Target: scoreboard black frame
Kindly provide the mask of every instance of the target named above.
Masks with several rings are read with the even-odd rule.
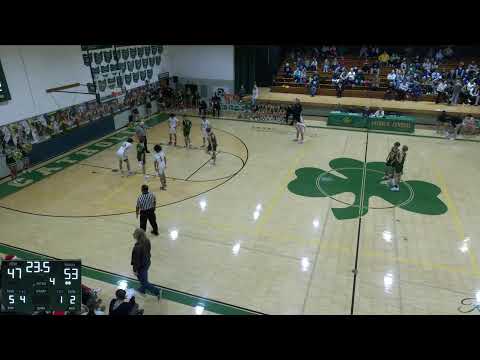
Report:
[[[74,312],[80,311],[82,298],[81,285],[81,260],[11,260],[2,262],[1,269],[1,281],[2,303],[6,312],[28,315],[41,312],[63,311]]]
[[[1,59],[0,61],[0,103],[6,101],[11,100],[11,96],[6,79],[1,62]]]

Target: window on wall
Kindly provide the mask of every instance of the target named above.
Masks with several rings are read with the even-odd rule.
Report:
[[[6,79],[1,62],[1,59],[0,61],[0,102],[2,102],[10,100],[11,98]]]

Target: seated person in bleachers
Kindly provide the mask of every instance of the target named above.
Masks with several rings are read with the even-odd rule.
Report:
[[[285,76],[290,77],[291,77],[293,73],[291,68],[289,64],[290,63],[286,63],[284,67],[284,70]]]
[[[389,82],[389,87],[394,87],[394,85],[397,75],[395,71],[395,70],[391,69],[393,70],[387,75],[387,79]]]
[[[330,60],[329,62],[328,58],[325,58],[323,65],[323,72],[325,73],[329,71],[330,69]]]
[[[362,70],[360,69],[356,72],[355,76],[355,80],[354,81],[356,85],[363,85],[365,80],[364,74]]]
[[[370,71],[370,74],[375,74],[373,73],[378,72],[380,65],[378,61],[376,59],[372,64]]]
[[[317,58],[314,58],[311,63],[310,66],[310,70],[313,71],[317,71],[318,63],[316,59]]]
[[[312,97],[314,97],[316,95],[319,83],[318,82],[316,79],[312,79],[312,81],[310,83],[310,92]]]
[[[295,83],[301,83],[302,73],[300,69],[298,68],[294,71],[293,76]]]
[[[356,74],[354,68],[351,68],[349,72],[347,74],[347,84],[349,85],[353,84],[355,80],[355,76]]]
[[[362,67],[362,70],[366,73],[368,73],[369,72],[371,68],[371,64],[369,63],[368,59],[366,59]]]
[[[390,58],[389,54],[385,51],[383,53],[378,56],[378,59],[379,63],[382,67],[387,65],[389,62]]]

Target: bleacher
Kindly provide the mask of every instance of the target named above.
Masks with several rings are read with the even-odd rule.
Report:
[[[385,66],[380,68],[379,81],[379,86],[375,91],[368,86],[362,85],[353,85],[344,89],[342,96],[347,97],[370,98],[384,99],[388,86],[389,82],[387,78],[388,73],[394,68],[390,66]],[[283,70],[286,63],[289,63],[295,70],[295,60],[291,58],[287,58],[281,64],[274,80],[271,90],[273,92],[304,94],[310,94],[310,90],[307,84],[295,83],[293,77],[287,77]],[[316,95],[332,96],[336,96],[336,92],[335,87],[332,83],[333,72],[323,73],[323,62],[319,60],[317,68],[320,82]],[[338,61],[349,70],[353,67],[362,68],[365,62],[365,58],[351,56],[337,57]],[[472,59],[471,57],[460,60],[450,60],[439,65],[439,70],[443,72],[448,72],[455,68],[461,60],[466,64],[469,64]],[[418,98],[419,101],[435,101],[435,96],[431,94],[426,95],[425,94]],[[372,82],[376,75],[367,73],[364,73],[364,79]],[[307,79],[316,73],[313,71],[307,71]],[[376,58],[368,58],[370,65]]]

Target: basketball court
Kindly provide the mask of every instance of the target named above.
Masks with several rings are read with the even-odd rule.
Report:
[[[148,132],[149,149],[156,143],[164,146],[167,159],[167,191],[161,191],[158,177],[151,176],[146,182],[157,197],[157,214],[160,236],[152,236],[152,263],[149,273],[150,282],[171,290],[159,304],[152,296],[142,299],[147,314],[192,314],[205,307],[204,313],[248,313],[289,314],[477,314],[478,308],[474,304],[480,300],[480,271],[478,259],[480,220],[476,210],[480,204],[480,192],[475,182],[480,166],[474,155],[479,145],[473,140],[446,141],[423,129],[421,135],[389,134],[324,127],[308,118],[305,144],[294,143],[294,127],[210,118],[220,146],[216,165],[212,165],[201,144],[199,117],[191,116],[193,150],[183,148],[183,135],[178,131],[178,147],[168,146],[168,130],[164,115],[156,115]],[[122,130],[38,166],[12,183],[7,180],[0,184],[0,226],[2,235],[0,253],[15,253],[66,259],[83,259],[85,284],[102,288],[108,299],[119,281],[135,282],[130,263],[133,230],[139,225],[135,215],[136,199],[144,182],[132,151],[130,157],[135,176],[123,177],[113,170],[118,166],[115,150],[133,131]],[[403,182],[398,193],[392,193],[380,180],[386,155],[395,140],[409,147]],[[152,154],[147,154],[147,174],[154,175]],[[177,301],[186,294],[192,294],[193,300]]]

